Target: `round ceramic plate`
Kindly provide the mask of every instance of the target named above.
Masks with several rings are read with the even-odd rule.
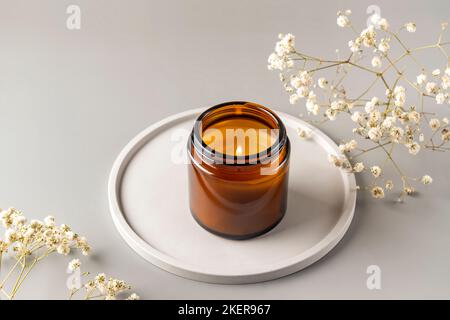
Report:
[[[284,122],[292,144],[287,212],[281,223],[268,233],[256,238],[240,241],[223,239],[208,232],[196,223],[190,213],[188,202],[186,151],[187,139],[196,118],[203,111],[199,109],[181,113],[154,124],[135,137],[122,151],[115,162],[109,180],[109,200],[112,217],[119,232],[132,249],[147,260],[163,269],[183,277],[207,282],[230,284],[252,283],[274,279],[296,272],[315,262],[331,250],[345,234],[353,218],[356,199],[356,188],[354,175],[343,172],[330,164],[327,159],[328,153],[339,154],[338,148],[334,142],[318,129],[297,118],[280,112],[276,112]],[[311,133],[309,139],[304,140],[297,137],[297,128],[303,128]]]

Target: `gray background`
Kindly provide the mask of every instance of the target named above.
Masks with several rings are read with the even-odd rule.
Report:
[[[450,1],[192,1],[45,0],[38,1],[0,0],[0,203],[2,207],[14,206],[21,209],[30,217],[41,218],[50,213],[88,238],[94,249],[92,258],[82,258],[86,271],[107,273],[127,280],[142,297],[147,299],[196,298],[375,298],[450,298],[450,244],[449,154],[423,153],[405,165],[409,173],[420,175],[426,172],[435,178],[433,185],[405,203],[397,205],[390,200],[377,202],[360,192],[355,217],[348,233],[337,247],[318,263],[296,274],[274,281],[259,284],[238,286],[214,285],[187,280],[165,272],[144,261],[127,246],[116,231],[109,214],[107,199],[107,178],[114,159],[125,144],[145,127],[167,116],[188,109],[207,106],[234,99],[254,101],[295,115],[301,112],[302,105],[290,106],[276,75],[266,70],[266,59],[273,48],[278,32],[296,33],[298,46],[311,54],[332,56],[336,47],[344,49],[352,34],[337,28],[335,21],[336,10],[352,8],[356,23],[365,24],[367,6],[374,3],[380,7],[383,15],[396,27],[410,20],[418,24],[418,32],[408,38],[421,44],[432,43],[439,29],[439,23],[449,18]],[[38,266],[24,286],[19,298],[43,298],[64,299],[67,295],[65,265],[71,258],[56,256]],[[82,10],[82,28],[78,32],[66,29],[66,9],[69,4],[79,4]],[[382,268],[382,289],[371,291],[366,288],[366,267],[373,263]],[[336,125],[323,129],[337,140],[346,136],[346,128]],[[443,66],[446,62],[432,57],[431,67]]]

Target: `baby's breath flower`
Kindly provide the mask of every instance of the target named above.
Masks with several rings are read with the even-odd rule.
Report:
[[[298,88],[296,92],[299,97],[304,98],[308,96],[310,92],[308,87],[306,86],[302,86]]]
[[[410,111],[408,114],[408,118],[411,122],[412,121],[416,123],[419,123],[421,118],[420,112],[419,114],[417,111]]]
[[[426,75],[422,73],[423,74],[418,75],[416,78],[416,82],[420,85],[424,84],[426,81],[427,77]]]
[[[96,284],[95,281],[91,281],[93,280],[89,281],[83,286],[88,290],[92,290],[96,288]]]
[[[47,227],[51,227],[55,226],[55,218],[52,216],[47,216],[44,220],[44,222]]]
[[[414,33],[416,30],[416,24],[412,22],[408,22],[410,23],[406,23],[405,26],[406,30],[411,33]]]
[[[389,133],[393,142],[398,143],[399,143],[401,139],[402,139],[404,134],[404,130],[402,128],[398,127],[395,127],[391,129],[390,133]]]
[[[370,26],[363,30],[360,35],[363,44],[367,47],[371,47],[375,45],[376,41],[376,34],[375,29],[373,25],[370,25]]]
[[[393,127],[393,126],[396,122],[396,118],[391,116],[392,117],[386,117],[383,121],[381,125],[383,129],[389,129]]]
[[[402,86],[397,86],[394,88],[393,95],[395,100],[394,102],[395,106],[400,107],[404,106],[406,99],[406,91],[404,87]]]
[[[293,76],[291,79],[290,84],[293,88],[298,89],[301,85],[302,87],[302,82],[300,78],[297,76]]]
[[[429,94],[435,94],[437,93],[439,88],[437,84],[434,82],[428,82],[425,87],[426,92]]]
[[[337,111],[337,110],[332,108],[328,108],[325,113],[329,120],[334,121],[336,119]]]
[[[97,286],[101,286],[105,284],[106,282],[106,275],[103,273],[101,273],[96,276],[94,281]]]
[[[273,53],[269,56],[268,61],[268,66],[267,66],[269,70],[278,70],[282,71],[286,69],[291,68],[293,65],[293,61],[286,56],[280,56],[275,53]]]
[[[299,137],[303,139],[307,139],[309,138],[311,133],[308,131],[301,128],[297,128],[297,133]]]
[[[445,75],[441,77],[442,83],[441,81],[441,85],[442,89],[447,90],[450,88],[450,77],[447,75]]]
[[[13,223],[12,223],[15,227],[19,228],[23,226],[26,223],[27,219],[22,215],[15,215],[13,219]]]
[[[328,157],[329,162],[336,166],[336,167],[348,170],[352,168],[348,160],[344,157],[339,157],[335,155],[331,154],[329,154]]]
[[[12,226],[14,217],[15,217],[20,214],[15,208],[8,208],[7,210],[3,210],[1,213],[1,217],[3,226],[6,228],[8,228]]]
[[[381,68],[382,64],[380,57],[376,56],[374,56],[371,61],[372,66],[375,68]]]
[[[337,25],[340,27],[346,27],[350,26],[350,21],[348,17],[344,11],[344,13],[340,12],[338,12],[337,15]]]
[[[23,234],[24,239],[26,242],[30,241],[31,238],[35,235],[37,231],[31,227],[29,225],[28,227],[24,227],[25,232]]]
[[[431,129],[436,130],[440,128],[440,120],[435,118],[434,118],[429,121],[429,125]]]
[[[380,176],[382,171],[380,167],[378,166],[372,166],[370,169],[371,172],[374,177],[377,178]]]
[[[8,250],[9,245],[8,242],[6,242],[0,239],[0,254],[6,253]]]
[[[327,87],[328,83],[328,81],[324,78],[323,77],[318,79],[318,83],[319,87],[323,89]]]
[[[377,97],[373,97],[370,101],[367,102],[365,106],[365,110],[367,113],[371,113],[371,112],[375,111],[375,109],[379,102],[379,99]]]
[[[381,199],[385,196],[383,188],[378,186],[376,186],[372,188],[371,192],[373,197],[377,199]]]
[[[389,40],[386,38],[384,38],[380,40],[380,42],[378,46],[378,50],[385,54],[390,50]]]
[[[290,104],[295,104],[299,101],[300,97],[296,94],[291,94],[289,100]]]
[[[348,42],[348,47],[349,45],[350,51],[353,51],[351,52],[355,53],[359,51],[360,51],[361,41],[357,41],[361,39],[358,38],[358,39],[354,41],[352,40]]]
[[[304,70],[300,70],[299,75],[300,83],[304,86],[309,86],[313,83],[313,79],[311,75],[308,71]]]
[[[86,244],[82,246],[81,249],[82,255],[87,256],[90,254],[91,249],[89,245],[87,244]]]
[[[380,140],[382,136],[382,132],[379,127],[374,127],[370,129],[369,129],[368,133],[368,137],[372,140],[376,142]]]
[[[365,168],[363,163],[361,162],[359,162],[355,164],[353,168],[355,172],[359,173],[363,171]]]
[[[285,91],[290,94],[291,94],[295,93],[295,89],[290,86],[289,86],[286,84],[284,84]]]
[[[40,230],[43,226],[43,223],[41,221],[37,220],[31,220],[30,225],[30,227],[36,230]]]
[[[425,175],[421,178],[421,182],[425,185],[428,185],[432,183],[433,179],[432,180],[431,176],[427,175]]]
[[[62,255],[68,255],[70,252],[70,248],[69,246],[65,244],[62,244],[57,247],[57,252]]]
[[[70,271],[74,271],[80,268],[81,264],[80,260],[78,259],[73,259],[73,260],[69,262],[68,267],[68,268]]]
[[[5,232],[5,240],[9,243],[13,243],[19,240],[19,234],[16,230],[12,229],[7,229]]]
[[[382,18],[380,19],[378,24],[381,30],[387,31],[389,27],[389,23],[388,22],[385,18]]]
[[[441,132],[441,139],[443,142],[447,142],[450,141],[450,131],[447,129],[443,129]]]
[[[345,152],[349,152],[355,149],[358,145],[356,140],[352,140],[344,144],[340,144],[339,147],[340,151],[344,153]]]
[[[357,111],[355,112],[351,115],[351,120],[354,122],[360,122],[363,118],[360,112]]]
[[[407,145],[409,153],[413,155],[417,155],[419,152],[421,148],[419,144],[417,142],[413,142],[408,144]]]
[[[391,190],[393,189],[394,185],[392,180],[387,180],[385,185],[385,189],[387,190]]]
[[[444,103],[446,98],[445,94],[441,93],[438,93],[435,98],[437,104],[442,104]]]
[[[410,195],[414,194],[415,191],[414,188],[408,186],[403,189],[403,190],[405,194]]]
[[[276,43],[275,51],[278,56],[282,57],[290,53],[296,52],[295,51],[295,37],[291,34],[290,33],[285,35],[281,34],[279,36],[280,41]]]
[[[336,111],[343,111],[347,108],[347,104],[344,100],[340,99],[339,100],[335,100],[331,102],[330,107],[332,109]]]
[[[423,148],[442,151],[448,150],[446,143],[450,142],[450,130],[448,120],[434,118],[429,121],[426,105],[421,100],[419,109],[407,103],[406,83],[421,94],[434,99],[437,104],[450,104],[450,97],[448,91],[450,87],[450,68],[447,61],[446,67],[427,72],[425,66],[416,75],[416,82],[409,81],[407,77],[411,72],[403,72],[403,65],[396,65],[403,57],[390,61],[390,65],[386,70],[391,68],[399,74],[395,80],[382,72],[378,73],[369,70],[361,61],[371,53],[367,52],[361,55],[367,46],[372,52],[369,62],[372,68],[382,68],[382,59],[388,57],[392,38],[396,38],[395,45],[403,46],[397,32],[389,32],[389,22],[376,13],[370,17],[369,26],[347,43],[353,54],[346,61],[341,58],[338,49],[336,62],[306,55],[294,50],[293,37],[280,36],[273,54],[269,59],[269,69],[278,69],[282,71],[281,80],[285,89],[289,94],[290,103],[297,103],[299,99],[306,98],[305,106],[309,114],[325,116],[324,121],[337,119],[337,115],[348,115],[355,124],[350,130],[373,145],[359,155],[383,148],[389,161],[399,168],[392,155],[394,149],[387,145],[394,144],[404,145],[412,155],[416,155]],[[352,69],[366,71],[380,78],[384,84],[386,96],[381,99],[377,97],[369,98],[376,90],[372,84],[359,98],[350,97],[342,79],[346,78]],[[355,173],[366,171],[363,162],[351,163],[343,156],[330,155],[329,159],[336,167]],[[313,80],[313,75],[317,70],[331,68],[336,71],[336,79],[331,84],[323,77]],[[383,198],[385,190],[392,190],[394,186],[392,180],[383,180],[385,185],[368,188],[376,198]],[[337,24],[341,27],[352,26],[349,18],[350,12],[337,12]],[[339,145],[340,152],[347,153],[356,149],[357,143],[346,142]],[[415,180],[402,175],[403,185],[409,188],[403,190],[403,195],[414,189],[408,183]],[[409,32],[416,32],[416,23],[409,22],[402,27]],[[375,166],[368,170],[377,179],[381,174],[381,167]],[[296,71],[293,59],[302,61],[302,69]],[[317,87],[327,90],[317,97],[313,90]],[[424,125],[429,125],[433,131],[430,137],[426,136],[429,130],[423,130]],[[407,53],[415,58],[415,51],[412,47]],[[305,133],[299,130],[299,136],[304,137]],[[427,78],[432,77],[430,82]]]
[[[315,94],[313,97],[312,94],[313,92],[311,91],[306,102],[306,107],[309,113],[313,113],[311,114],[316,115],[318,114],[320,110],[320,106],[316,103]]]

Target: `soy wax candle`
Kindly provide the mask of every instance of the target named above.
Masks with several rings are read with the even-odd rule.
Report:
[[[205,229],[217,235],[232,239],[248,239],[268,232],[280,222],[286,211],[287,199],[290,145],[284,125],[277,115],[264,106],[248,102],[229,102],[212,107],[201,114],[196,121],[188,142],[187,150],[190,162],[188,168],[190,210],[196,221]]]

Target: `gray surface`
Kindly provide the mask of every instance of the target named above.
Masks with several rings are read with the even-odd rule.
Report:
[[[0,203],[3,207],[16,206],[32,217],[41,218],[50,213],[88,237],[94,248],[94,256],[82,261],[91,272],[105,272],[128,280],[142,297],[149,299],[172,298],[450,298],[450,244],[449,155],[424,153],[407,163],[407,170],[421,174],[424,170],[436,179],[432,187],[406,203],[376,202],[360,193],[355,218],[349,232],[337,248],[319,262],[297,274],[261,284],[237,286],[214,285],[186,280],[162,271],[146,262],[127,247],[114,228],[107,206],[107,177],[114,159],[123,146],[139,131],[163,117],[185,110],[234,99],[255,101],[296,115],[302,108],[289,106],[275,74],[267,72],[265,63],[279,32],[293,32],[304,50],[315,54],[332,53],[336,47],[344,48],[351,35],[338,29],[335,23],[336,9],[352,8],[359,23],[365,20],[365,10],[372,1],[305,2],[293,1],[91,1],[37,1],[1,0],[0,5],[0,142],[2,153],[0,160]],[[417,22],[419,29],[412,39],[430,43],[441,21],[449,18],[449,1],[377,1],[384,15],[396,26],[409,20]],[[65,265],[70,258],[55,257],[37,267],[18,298],[66,298]],[[82,30],[69,32],[65,27],[66,7],[74,2],[82,8]],[[382,290],[369,291],[366,287],[366,267],[373,263],[382,268]],[[345,137],[344,127],[325,127],[336,140]]]
[[[293,116],[277,112],[285,126],[288,137],[296,136],[298,127],[312,132],[309,140],[291,139],[289,174],[289,196],[286,213],[279,225],[265,235],[244,241],[232,241],[215,236],[196,223],[189,210],[187,163],[173,158],[173,150],[186,150],[186,142],[195,120],[204,109],[195,109],[171,117],[147,129],[126,146],[115,162],[108,187],[112,217],[118,230],[130,246],[145,259],[173,273],[190,279],[222,284],[240,284],[253,283],[277,279],[303,269],[322,258],[342,239],[349,227],[354,215],[357,194],[355,177],[329,165],[326,152],[339,152],[338,147],[322,132]],[[183,139],[174,145],[173,138],[176,132],[183,134]],[[168,201],[167,192],[176,195],[177,201]],[[326,187],[317,181],[327,182]]]

